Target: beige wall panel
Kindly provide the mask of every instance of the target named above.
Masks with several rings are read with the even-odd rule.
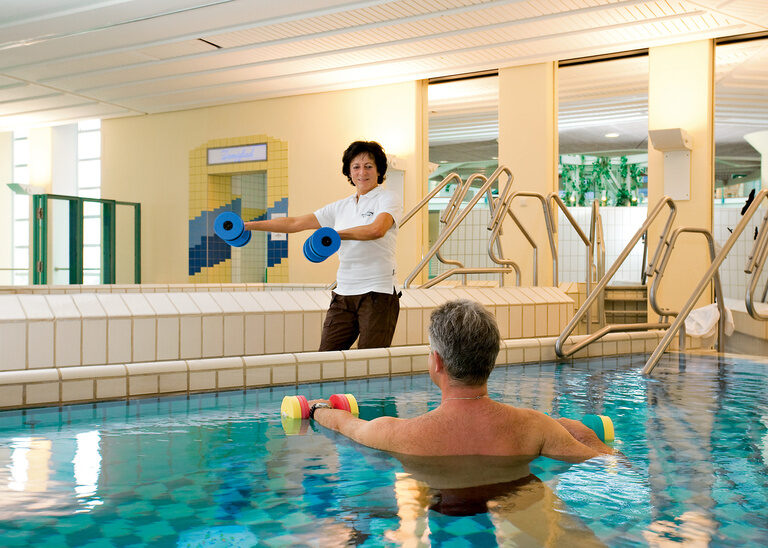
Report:
[[[555,84],[556,76],[556,63],[545,63],[501,69],[499,73],[499,164],[508,166],[514,175],[513,191],[532,191],[546,195],[557,188],[557,118]],[[538,285],[552,285],[551,256],[541,203],[534,198],[520,197],[513,202],[512,209],[531,235],[538,247]],[[505,257],[515,260],[521,269],[522,285],[533,285],[533,250],[509,217],[505,220],[502,241]],[[514,285],[515,279],[513,274],[506,277],[505,285]]]
[[[711,40],[693,42],[649,49],[649,129],[683,128],[692,138],[690,182],[690,200],[677,201],[676,227],[686,226],[712,229],[713,205],[713,93],[714,50]],[[679,311],[710,264],[704,238],[698,234],[682,235],[676,246],[658,292],[659,306]],[[648,172],[649,212],[664,195],[664,155],[648,142],[649,166]],[[666,214],[666,210],[657,220],[649,234],[649,258],[656,248]],[[712,291],[705,291],[697,307],[712,302]]]
[[[109,120],[102,122],[102,197],[140,202],[142,206],[142,279],[143,283],[176,283],[187,282],[189,151],[213,139],[263,134],[288,142],[289,215],[309,214],[324,204],[351,194],[353,189],[341,174],[341,155],[350,142],[359,139],[379,141],[390,155],[397,155],[405,167],[405,210],[415,204],[422,195],[421,106],[423,90],[419,81],[401,84],[266,100],[179,112]],[[308,234],[289,237],[289,274],[291,282],[330,282],[334,280],[337,260],[332,258],[320,264],[309,263],[303,256],[302,245]],[[398,244],[398,277],[402,280],[421,254],[421,225],[415,218],[400,233]]]

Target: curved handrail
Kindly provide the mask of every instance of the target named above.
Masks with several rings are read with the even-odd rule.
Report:
[[[657,275],[651,285],[649,292],[649,300],[651,308],[660,316],[676,316],[680,312],[662,307],[658,304],[657,297],[661,280],[666,269],[674,247],[680,235],[686,233],[700,234],[704,236],[707,241],[711,262],[716,256],[714,239],[709,229],[694,227],[680,227],[673,231],[667,243],[666,249],[657,269],[655,271]],[[716,285],[715,290],[716,297],[720,297],[719,301],[722,305],[722,289],[717,271],[713,277]],[[720,312],[725,313],[724,306]]]
[[[599,211],[599,201],[595,198],[592,205],[592,213],[590,221],[590,241],[592,248],[590,267],[594,264],[595,274],[595,280],[600,280],[605,274],[605,266],[606,250],[603,226],[602,217]],[[605,297],[602,293],[598,299],[598,324],[601,328],[605,326]],[[586,316],[587,324],[587,333],[591,333],[590,316],[588,311]],[[588,279],[586,295],[590,295],[590,289],[591,277]]]
[[[441,182],[436,185],[434,189],[427,194],[423,199],[406,214],[402,218],[399,226],[404,225],[409,220],[426,204],[433,198],[446,186],[454,179],[458,179],[460,186],[457,188],[461,188],[462,184],[463,184],[460,176],[456,172],[452,172],[444,178]]]
[[[468,191],[476,179],[481,179],[484,184],[488,179],[482,174],[474,173],[452,193],[450,200],[440,217],[439,221],[444,227],[441,231],[452,221],[459,210],[461,205]],[[456,266],[461,269],[465,268],[463,263],[454,259],[447,259],[443,257],[440,248],[435,252],[435,257],[443,264]],[[467,285],[467,280],[466,273],[464,273],[464,285]]]
[[[537,252],[537,246],[533,240],[514,214],[511,209],[512,202],[519,197],[530,197],[538,199],[542,206],[553,263],[553,283],[556,287],[558,283],[558,262],[556,245],[554,239],[554,234],[555,230],[550,210],[545,196],[539,193],[527,191],[516,191],[509,196],[495,212],[499,215],[495,215],[488,228],[493,227],[492,238],[496,237],[500,229],[502,216],[505,211],[511,217],[533,248],[534,256],[534,262],[533,285],[538,285]],[[492,256],[491,259],[500,264],[498,260]]]
[[[499,199],[504,203],[510,191],[514,178],[510,170],[505,166],[499,166],[470,200],[467,205],[455,215],[450,223],[441,233],[438,238],[427,253],[404,281],[403,287],[408,288],[413,280],[429,261],[470,212],[485,193],[494,183],[500,186],[500,177],[503,172],[508,178],[506,183],[500,193]],[[465,268],[455,268],[445,272],[441,280],[451,275],[461,272]],[[509,272],[509,269],[496,268],[489,271],[493,272]],[[435,284],[434,279],[421,287],[428,287]],[[496,208],[496,217],[502,208]],[[472,269],[470,273],[475,273],[477,269]]]
[[[754,302],[754,292],[756,288],[765,263],[768,256],[768,212],[766,212],[758,232],[758,238],[753,247],[752,254],[745,269],[745,273],[751,274],[750,282],[745,295],[745,302],[747,310],[751,317],[757,320],[765,321],[768,320],[768,315],[764,315],[757,311]],[[767,281],[762,297],[762,301],[765,302],[768,291],[768,283]]]
[[[556,207],[562,211],[566,218],[586,247],[586,294],[588,297],[591,292],[591,276],[592,272],[596,226],[596,222],[599,223],[599,228],[600,238],[602,242],[602,222],[599,216],[598,205],[598,201],[594,200],[592,208],[592,216],[590,226],[590,235],[588,238],[570,212],[567,206],[557,192],[552,192],[547,197],[553,210]],[[588,311],[586,317],[588,333],[591,330],[591,323],[590,312]],[[553,225],[553,229],[556,233],[556,225],[554,219],[554,213],[550,213]],[[603,250],[603,265],[604,263],[604,248]]]
[[[680,329],[706,287],[714,275],[761,204],[762,200],[768,197],[768,189],[762,189],[755,197],[752,203],[742,217],[730,236],[697,285],[686,303],[668,329],[659,344],[650,357],[643,369],[643,374],[647,375],[651,373],[668,347],[672,338]]]
[[[648,215],[645,221],[619,255],[607,272],[598,282],[594,289],[571,319],[558,338],[555,344],[555,350],[558,356],[562,358],[570,356],[577,350],[564,351],[563,346],[566,340],[572,333],[587,311],[592,305],[627,258],[634,247],[666,205],[669,209],[668,219],[662,232],[660,247],[664,242],[669,232],[677,212],[676,205],[671,198],[664,196]],[[586,339],[584,345],[578,346],[580,348],[598,339],[604,335],[601,329]],[[645,325],[648,329],[658,324],[633,324],[641,326]],[[660,250],[657,250],[652,264],[656,262]]]

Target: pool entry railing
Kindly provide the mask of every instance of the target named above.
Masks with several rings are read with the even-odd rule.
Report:
[[[533,285],[538,286],[538,248],[535,242],[511,210],[511,206],[514,200],[521,197],[530,197],[539,200],[541,204],[553,263],[553,283],[556,287],[558,283],[558,274],[557,251],[554,236],[555,230],[550,209],[548,205],[546,197],[539,193],[526,191],[516,191],[510,195],[506,203],[496,209],[496,213],[489,227],[492,231],[491,240],[495,239],[500,234],[503,218],[505,212],[511,217],[526,239],[533,249]],[[489,253],[492,260],[498,264],[503,264],[502,260],[495,256],[489,247]]]
[[[449,209],[442,215],[446,225],[433,245],[404,281],[403,288],[409,288],[415,277],[419,274],[432,258],[437,256],[441,247],[450,236],[464,220],[484,195],[488,196],[488,203],[492,216],[488,229],[492,230],[495,222],[500,222],[509,205],[510,192],[514,177],[510,170],[504,166],[499,166],[490,177],[486,178],[480,174],[471,175],[464,184],[458,186],[453,195],[449,204]],[[427,288],[437,284],[450,276],[460,274],[499,273],[501,277],[500,284],[503,285],[503,274],[515,271],[517,278],[517,285],[521,284],[519,269],[515,263],[505,261],[504,265],[498,267],[478,268],[472,268],[464,267],[461,263],[453,268],[431,279],[419,287]],[[480,188],[463,208],[459,208],[471,185],[478,179],[484,182]],[[414,209],[405,216],[401,224],[411,218],[415,212],[428,202],[437,192],[433,189]],[[497,201],[493,200],[491,190],[495,184],[499,194]],[[491,249],[495,238],[491,236],[489,245]],[[501,175],[506,175],[506,182],[502,184]],[[445,178],[442,183],[438,185],[436,189],[444,187]],[[500,241],[494,242],[500,249]]]
[[[551,210],[550,216],[551,222],[551,233],[557,233],[557,224],[555,220],[556,209],[558,207],[586,247],[586,280],[585,284],[587,297],[592,293],[592,282],[603,277],[605,266],[605,247],[604,243],[602,219],[599,212],[599,200],[593,200],[590,222],[590,234],[588,238],[557,192],[552,192],[547,197]],[[598,300],[598,316],[601,328],[604,324],[604,299],[602,295]],[[592,327],[591,316],[591,310],[588,309],[585,315],[587,333],[591,332]],[[555,262],[559,256],[554,252]],[[599,256],[594,257],[597,251]],[[555,266],[557,270],[557,261]]]
[[[752,218],[768,195],[768,189],[763,189],[758,193],[738,224],[715,258],[670,326],[643,368],[643,374],[647,375],[651,373],[670,344],[673,337],[679,332],[684,332],[684,324],[685,320],[691,312],[706,287],[717,277],[719,268]],[[754,290],[768,254],[766,234],[768,227],[768,214],[767,212],[761,224],[758,238],[753,246],[745,272],[753,274],[745,297],[747,309],[752,317],[759,320],[768,320],[768,316],[764,316],[758,313],[754,306]],[[721,309],[721,323],[724,314]],[[721,335],[722,325],[719,329]]]
[[[665,329],[669,328],[668,318],[660,314],[659,322],[629,323],[605,325],[567,350],[563,347],[578,324],[603,293],[605,288],[640,240],[646,235],[649,228],[666,207],[668,211],[667,218],[660,237],[660,241],[652,259],[648,265],[646,272],[646,276],[652,276],[655,272],[654,266],[658,261],[668,239],[677,211],[677,207],[672,199],[665,196],[648,215],[646,220],[634,235],[605,274],[600,278],[591,294],[587,296],[584,302],[571,319],[555,343],[555,353],[562,358],[569,357],[578,351],[608,334],[614,332],[641,331],[652,329]],[[653,283],[659,283],[660,274]]]
[[[679,316],[680,312],[661,307],[658,303],[657,297],[659,282],[666,268],[673,249],[680,235],[686,233],[703,235],[707,241],[710,261],[714,262],[716,255],[714,238],[708,229],[694,227],[680,227],[674,231],[668,241],[661,261],[658,266],[651,275],[655,274],[656,278],[652,284],[649,293],[649,302],[652,309],[661,317]],[[716,269],[712,280],[714,284],[715,294],[715,300],[717,304],[719,313],[718,332],[716,347],[718,351],[723,351],[726,314],[723,293],[718,271]],[[680,331],[680,350],[685,350],[685,328],[683,323],[683,327]]]

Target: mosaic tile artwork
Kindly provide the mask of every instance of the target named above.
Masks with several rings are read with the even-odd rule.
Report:
[[[241,248],[233,248],[216,236],[213,230],[213,224],[217,215],[224,211],[233,211],[247,221],[265,219],[288,214],[287,161],[287,144],[264,135],[214,140],[190,152],[190,206],[189,229],[189,281],[195,283],[287,282],[288,236],[254,232],[250,242]],[[267,144],[267,160],[239,163],[210,165],[206,162],[208,148],[230,147],[259,142]]]

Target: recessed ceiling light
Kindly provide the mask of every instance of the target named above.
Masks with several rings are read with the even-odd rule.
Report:
[[[611,133],[606,133],[604,136],[607,138],[617,138],[621,134],[613,132]]]

